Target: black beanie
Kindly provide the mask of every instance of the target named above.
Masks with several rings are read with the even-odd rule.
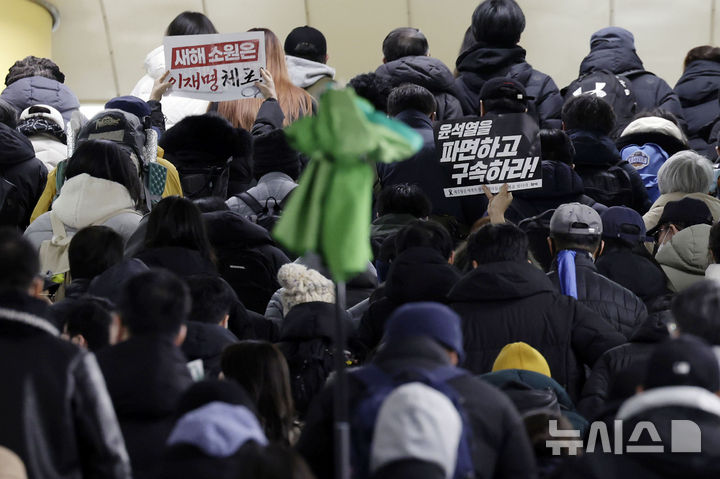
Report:
[[[266,134],[254,137],[253,150],[253,176],[258,180],[264,175],[271,172],[279,172],[284,173],[296,180],[300,172],[300,164],[298,152],[290,147],[282,130],[276,129]]]

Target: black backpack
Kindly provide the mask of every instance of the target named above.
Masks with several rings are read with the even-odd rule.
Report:
[[[226,250],[218,251],[218,267],[220,275],[233,289],[244,306],[248,309],[263,315],[272,296],[280,288],[275,271],[266,256],[256,249],[248,249]]]
[[[219,165],[197,166],[192,166],[176,165],[177,170],[180,178],[183,194],[186,198],[193,199],[209,197],[219,197],[224,199],[228,197],[228,189],[230,170],[230,163],[233,158],[229,158],[226,163]]]
[[[294,342],[283,342],[278,345],[286,358],[288,364],[292,394],[296,409],[302,419],[305,415],[312,400],[323,388],[328,377],[334,369],[334,351],[331,341],[325,338],[317,338],[308,341]]]
[[[592,93],[610,104],[615,112],[616,120],[615,133],[621,132],[630,123],[637,112],[637,100],[631,88],[630,76],[645,71],[643,70],[632,70],[621,75],[617,75],[607,69],[600,69],[591,71],[583,75],[561,90],[565,102],[584,93]]]
[[[633,190],[631,180],[629,174],[620,166],[622,161],[610,167],[602,166],[588,168],[586,164],[577,169],[583,181],[585,195],[606,206],[622,206],[633,207],[634,203]]]
[[[238,195],[238,198],[242,200],[254,213],[248,219],[253,222],[264,228],[270,232],[278,221],[291,192],[288,193],[279,203],[276,198],[272,196],[267,198],[263,205],[254,197],[246,191]]]
[[[0,226],[9,226],[21,228],[24,220],[22,217],[23,213],[18,190],[15,184],[0,176]]]

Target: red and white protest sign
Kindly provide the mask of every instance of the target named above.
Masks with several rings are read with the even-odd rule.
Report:
[[[261,81],[260,68],[266,67],[264,32],[246,32],[244,33],[196,35],[164,37],[164,45],[166,66],[170,72],[168,80],[173,85],[172,90],[174,95],[211,101],[225,101],[260,96],[258,89],[254,86],[255,82]]]

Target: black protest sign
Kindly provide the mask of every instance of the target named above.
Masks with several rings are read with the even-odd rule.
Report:
[[[538,188],[542,187],[539,129],[534,119],[529,115],[522,113],[486,116],[481,118],[471,117],[439,123],[435,128],[435,141],[440,163],[444,166],[453,186],[444,189],[444,197],[470,196],[483,194],[482,185],[486,185],[496,194],[502,184],[507,183],[511,191]]]

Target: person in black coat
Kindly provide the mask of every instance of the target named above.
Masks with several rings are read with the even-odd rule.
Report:
[[[442,121],[463,117],[463,111],[459,101],[454,94],[454,86],[455,78],[447,66],[440,60],[429,56],[429,48],[427,38],[419,29],[407,27],[393,29],[385,38],[383,42],[383,64],[375,70],[376,75],[385,79],[395,87],[408,83],[423,87],[430,91],[436,100],[436,120]]]
[[[530,112],[538,121],[541,128],[560,128],[560,112],[563,101],[557,86],[551,77],[534,69],[525,60],[525,50],[517,45],[525,26],[525,18],[521,9],[514,0],[484,0],[473,13],[471,27],[476,43],[461,52],[456,62],[458,76],[455,83],[457,96],[466,115],[477,115],[479,108],[479,93],[485,81],[497,77],[508,77],[516,80],[524,86],[529,97],[534,98]]]
[[[61,332],[50,323],[47,300],[42,295],[43,281],[35,277],[40,265],[33,247],[17,233],[6,228],[0,228],[0,263],[5,269],[0,281],[0,368],[3,379],[3,392],[0,396],[0,408],[3,417],[0,432],[0,444],[16,453],[24,463],[29,478],[59,477],[100,477],[114,479],[130,479],[131,473],[127,453],[119,425],[94,355],[59,337]]]
[[[630,337],[632,333],[647,317],[647,309],[643,302],[634,293],[597,272],[594,262],[596,256],[602,248],[602,221],[597,212],[588,206],[576,203],[562,205],[556,209],[550,221],[550,246],[556,256],[548,276],[559,292],[573,297],[590,309],[596,312],[609,324],[626,337]]]
[[[31,214],[45,187],[47,176],[47,170],[45,166],[36,156],[31,142],[27,137],[15,129],[17,125],[17,113],[13,106],[0,99],[0,195],[8,195],[0,200],[0,226],[9,226],[23,230],[28,226]]]
[[[713,127],[720,117],[720,105],[718,101],[718,94],[720,90],[720,48],[704,45],[690,49],[685,58],[683,74],[675,85],[674,90],[681,104],[686,124],[686,130],[691,148],[713,161],[717,155],[715,151],[716,138],[709,137]]]
[[[505,219],[517,224],[524,219],[536,216],[546,211],[557,208],[561,204],[573,202],[578,202],[592,207],[600,212],[606,207],[584,194],[584,186],[581,178],[573,169],[574,148],[570,139],[563,130],[540,130],[540,136],[542,159],[542,187],[538,189],[522,190],[513,193],[513,200],[505,213]]]
[[[682,108],[676,94],[666,82],[652,73],[645,70],[642,62],[636,52],[632,32],[619,27],[607,27],[593,33],[590,40],[590,53],[582,60],[579,71],[581,76],[594,70],[605,69],[617,75],[623,75],[631,82],[630,88],[636,99],[638,112],[652,110],[658,107],[671,113],[684,123]]]
[[[190,298],[188,287],[174,274],[164,271],[150,271],[134,277],[125,286],[118,305],[121,323],[120,337],[125,339],[110,348],[99,351],[97,355],[127,446],[135,478],[143,479],[153,477],[160,463],[163,447],[174,423],[174,415],[178,400],[193,381],[186,365],[187,360],[179,347],[185,337],[186,329],[184,323],[190,311]]]
[[[609,135],[615,124],[615,116],[611,106],[603,100],[592,94],[586,93],[570,99],[562,108],[562,117],[564,128],[570,137],[575,151],[573,161],[576,171],[583,180],[586,194],[597,201],[601,201],[607,206],[620,206],[620,204],[609,203],[602,197],[609,195],[617,200],[621,199],[625,202],[621,206],[628,206],[643,214],[649,209],[652,203],[638,171],[626,161],[622,160],[619,152]],[[598,170],[608,170],[616,165],[626,173],[629,192],[617,197],[613,195],[620,195],[620,191],[591,192],[587,186],[595,186],[593,179]]]
[[[528,240],[526,234],[512,224],[485,225],[468,239],[468,254],[474,268],[455,285],[448,295],[449,304],[463,318],[464,347],[468,356],[463,366],[478,375],[491,371],[494,360],[505,345],[522,340],[536,349],[547,359],[553,377],[568,393],[572,399],[577,399],[584,381],[584,365],[592,366],[606,350],[624,343],[626,339],[601,317],[572,298],[558,293],[551,282],[542,271],[528,262]]]
[[[480,379],[458,371],[458,375],[445,383],[458,393],[472,433],[471,437],[472,459],[477,478],[533,477],[535,473],[535,462],[529,442],[517,412],[506,396]],[[383,346],[373,360],[373,365],[392,377],[400,376],[404,371],[415,369],[432,371],[441,368],[455,367],[464,355],[460,318],[444,305],[424,302],[404,305],[395,312],[389,321]],[[312,406],[304,429],[296,447],[306,460],[318,479],[329,479],[333,477],[333,384],[331,383],[318,397]],[[366,392],[364,384],[351,373],[348,379],[349,410],[354,411]]]
[[[394,240],[397,255],[391,264],[382,295],[373,301],[361,319],[357,333],[357,338],[365,351],[372,351],[380,344],[388,317],[400,306],[407,303],[419,301],[432,301],[445,303],[447,294],[462,275],[452,266],[453,254],[453,242],[444,227],[431,221],[417,220],[399,231]]]

